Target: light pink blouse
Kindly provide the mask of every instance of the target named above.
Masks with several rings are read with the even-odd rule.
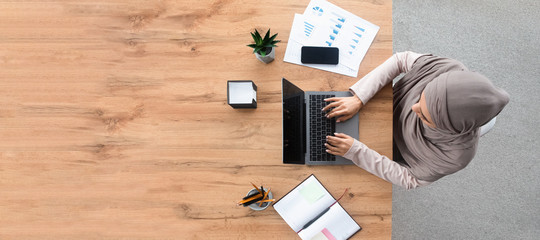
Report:
[[[353,144],[344,157],[352,161],[358,166],[379,177],[403,188],[410,189],[430,184],[431,182],[420,180],[416,178],[410,173],[409,169],[391,160],[387,157],[382,155],[366,146],[366,145],[355,139]],[[364,105],[382,88],[389,83],[400,74],[408,72],[412,68],[413,64],[422,54],[407,51],[395,54],[378,67],[362,78],[349,89],[354,92],[360,99]]]

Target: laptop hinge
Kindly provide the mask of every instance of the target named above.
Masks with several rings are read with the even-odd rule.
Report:
[[[307,144],[306,133],[307,135],[306,130],[307,126],[306,121],[306,105],[305,100],[304,98],[303,105],[303,118],[302,125],[303,123],[302,130],[302,145],[304,154],[304,158],[305,160],[305,155],[307,151],[306,146]]]

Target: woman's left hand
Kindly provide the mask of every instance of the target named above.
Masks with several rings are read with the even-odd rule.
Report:
[[[335,136],[327,136],[326,139],[327,143],[325,143],[325,145],[327,149],[326,151],[331,154],[335,155],[344,156],[348,151],[350,149],[354,142],[354,138],[342,133],[335,133]]]

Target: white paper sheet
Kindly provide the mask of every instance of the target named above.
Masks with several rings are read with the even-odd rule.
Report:
[[[344,65],[340,58],[340,62],[338,65],[320,64],[305,64],[301,63],[301,47],[305,45],[293,39],[293,34],[291,34],[289,38],[285,54],[284,61],[287,62],[297,64],[314,68],[327,71],[341,74],[346,75],[352,77],[356,77],[359,69],[352,69]],[[304,16],[300,14],[295,14],[295,18],[293,22],[293,30],[297,26],[302,25],[304,21]],[[305,46],[316,46],[318,45],[308,44]],[[303,41],[306,41],[304,37]],[[340,52],[340,56],[342,55]]]
[[[296,14],[293,22],[285,56],[284,61],[328,71],[342,74],[353,77],[357,76],[360,64],[374,39],[379,29],[379,27],[359,17],[324,0],[312,0],[305,10],[303,15]],[[340,49],[339,65],[302,64],[300,54],[302,46],[313,46],[336,47]]]

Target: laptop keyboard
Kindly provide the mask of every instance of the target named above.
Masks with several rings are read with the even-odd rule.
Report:
[[[329,119],[325,117],[326,113],[322,111],[322,108],[328,104],[323,99],[333,97],[336,95],[310,95],[310,147],[311,161],[335,161],[335,156],[326,152],[326,148],[324,145],[326,142],[326,136],[334,134],[335,130],[335,119]]]

